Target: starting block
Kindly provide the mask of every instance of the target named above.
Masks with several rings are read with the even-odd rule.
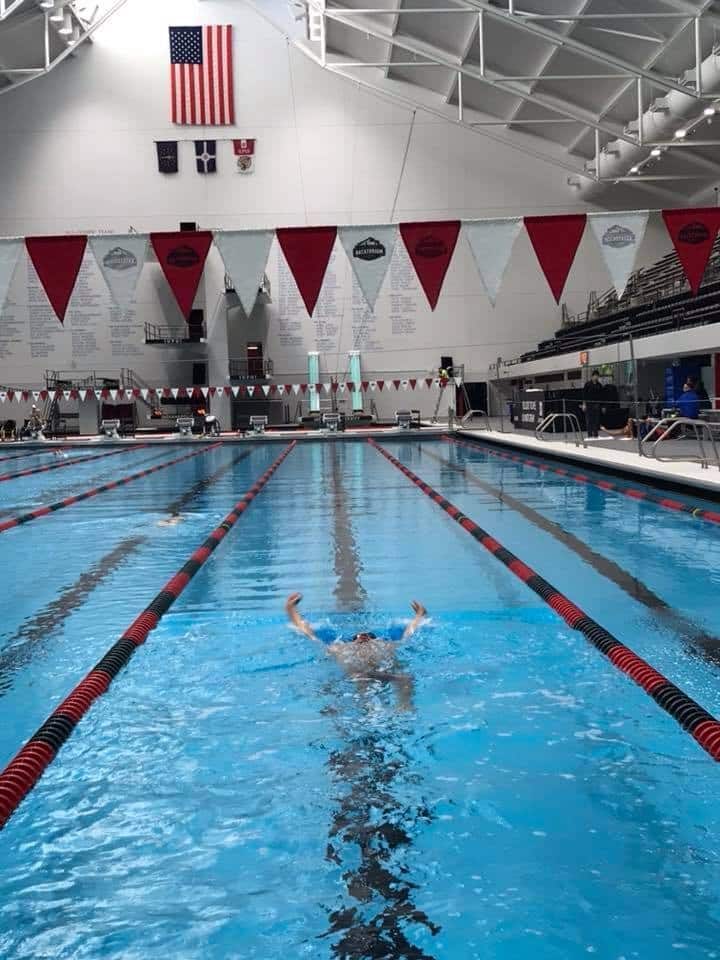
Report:
[[[176,418],[176,425],[181,436],[188,437],[192,435],[192,431],[194,424],[194,417],[190,416],[180,416]]]
[[[261,435],[265,433],[265,429],[268,423],[268,417],[265,415],[255,415],[249,417],[249,424],[254,434]]]
[[[100,426],[100,434],[108,439],[119,439],[120,419],[102,419]]]

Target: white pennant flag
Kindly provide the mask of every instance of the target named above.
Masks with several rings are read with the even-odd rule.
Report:
[[[374,310],[376,301],[389,267],[397,237],[397,225],[383,225],[339,227],[338,234],[370,310]]]
[[[283,396],[285,392],[285,388],[283,384],[278,384],[277,387],[277,391],[280,396]]]
[[[201,387],[201,392],[204,398],[207,398],[209,393],[209,388],[207,387]]]
[[[330,393],[331,388],[331,384],[327,382],[323,384],[323,388],[326,394]]]
[[[175,387],[176,388],[170,388],[171,395],[176,400],[179,394],[179,388]]]
[[[300,385],[298,384],[293,384],[292,387],[293,391],[296,395],[299,393],[300,389]]]
[[[424,379],[420,378],[417,382],[417,389],[421,389],[419,390],[425,389],[426,385]]]
[[[456,387],[460,387],[462,383],[462,377],[457,376],[453,378],[455,383]]]
[[[347,388],[347,384],[345,382],[341,382],[338,384],[338,388],[341,393],[345,393]]]
[[[63,390],[63,396],[66,401],[69,401],[71,398],[71,391],[69,390]]]
[[[139,278],[144,265],[148,242],[148,234],[132,234],[89,236],[88,241],[101,272],[115,303],[122,309],[127,309],[134,296]]]
[[[141,388],[140,390],[140,394],[143,400],[147,400],[149,393],[148,389],[146,388]]]
[[[37,403],[40,397],[40,392],[38,391],[33,391],[32,394],[33,400]]]
[[[0,309],[4,305],[17,263],[20,252],[23,247],[23,241],[20,239],[4,239],[0,241]]]
[[[265,396],[267,397],[269,393],[270,389],[270,385],[262,385],[262,390]]]
[[[643,241],[650,211],[638,211],[628,213],[592,214],[588,215],[588,220],[602,252],[604,260],[619,298],[623,295],[628,280],[634,268],[638,251]]]
[[[110,396],[113,401],[116,401],[118,396],[118,390],[116,389],[110,389],[109,392]]]
[[[79,397],[82,403],[83,402],[84,402],[86,398],[87,394],[87,390],[85,389],[79,389],[78,392]]]
[[[255,304],[262,281],[274,235],[273,230],[249,230],[245,231],[219,231],[214,233],[214,240],[223,260],[227,272],[231,278],[236,292],[247,317],[249,317]]]
[[[403,390],[407,390],[409,385],[409,381],[407,379],[403,379],[402,381],[401,379],[401,385],[403,389]]]
[[[480,221],[467,221],[463,223],[463,228],[478,269],[483,286],[492,305],[495,306],[500,287],[511,256],[514,243],[522,228],[523,222],[522,218],[511,218]]]
[[[376,390],[377,386],[377,385],[376,381],[369,381],[369,389],[374,392]]]
[[[238,396],[239,388],[239,386],[232,386],[231,389],[233,396],[236,397]]]
[[[5,403],[7,398],[7,395],[5,391],[0,391],[0,403]]]

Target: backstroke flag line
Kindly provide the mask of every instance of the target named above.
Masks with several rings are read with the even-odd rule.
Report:
[[[103,278],[117,306],[126,311],[134,297],[138,281],[144,265],[148,241],[148,234],[118,234],[90,236],[89,243]]]
[[[23,247],[23,239],[12,239],[0,240],[0,309],[4,306],[20,253]]]
[[[370,309],[374,310],[375,304],[389,267],[397,239],[397,225],[385,225],[339,227],[338,232],[342,244],[364,297]]]
[[[522,218],[512,218],[481,221],[467,221],[462,225],[472,253],[485,291],[493,307],[494,307],[512,252],[515,241],[523,226]]]
[[[588,214],[588,221],[596,238],[618,297],[622,298],[629,278],[634,269],[638,252],[643,240],[649,216],[648,210],[628,213]]]
[[[171,118],[173,123],[187,125],[230,125],[234,123],[233,67],[232,47],[232,25],[169,27],[170,50]]]
[[[214,233],[214,240],[224,262],[226,271],[230,276],[245,313],[249,318],[255,304],[266,266],[275,230],[249,230],[247,231],[219,231]]]

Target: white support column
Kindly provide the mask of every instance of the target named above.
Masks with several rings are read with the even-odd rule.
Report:
[[[478,13],[478,30],[479,52],[479,67],[481,76],[485,76],[485,57],[484,34],[484,21],[485,11],[481,9]]]
[[[638,126],[637,135],[639,144],[643,144],[643,114],[644,110],[643,103],[643,98],[642,77],[638,77],[636,82],[637,86],[637,99],[638,121]]]
[[[595,128],[595,171],[596,177],[599,181],[601,176],[600,165],[600,138],[599,131]]]
[[[696,79],[695,84],[698,95],[702,95],[702,54],[701,31],[701,21],[699,16],[694,19],[694,35],[695,61]]]
[[[463,74],[458,71],[457,78],[458,113],[458,118],[461,123],[464,121],[463,104]]]

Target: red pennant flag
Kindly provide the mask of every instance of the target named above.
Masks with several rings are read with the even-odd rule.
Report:
[[[12,389],[8,389],[6,394],[9,401],[13,400],[15,395],[15,391]],[[60,390],[56,392],[62,395]],[[57,395],[55,399],[58,399]]]
[[[299,385],[302,393],[305,394],[307,390],[307,384],[303,384],[305,383]]]
[[[396,391],[400,389],[401,381],[399,380],[393,380],[392,382],[394,387]]]
[[[275,384],[271,384],[270,387],[269,392],[272,396],[273,395],[277,392],[277,387]]]
[[[224,386],[223,389],[225,396],[230,396],[232,392],[232,388],[229,386]]]
[[[23,390],[21,395],[22,399],[23,402],[27,402],[29,398],[29,392],[25,390]]]
[[[212,233],[208,231],[191,232],[151,233],[151,242],[169,285],[185,318],[189,318],[195,296],[198,288],[212,240]]]
[[[163,387],[165,388],[162,388],[162,392],[163,398],[169,398],[173,395],[171,393],[171,389],[167,387]]]
[[[382,391],[384,386],[385,381],[383,380],[380,380],[376,381],[378,387],[380,391]]]
[[[97,396],[96,395],[95,390],[91,387],[87,389],[86,398],[93,399]]]
[[[460,221],[438,221],[434,222],[406,223],[400,225],[400,232],[417,275],[432,309],[435,309],[449,265],[453,255],[461,225]]]
[[[209,386],[208,390],[210,397],[215,397],[216,394],[219,388],[215,386]]]
[[[585,228],[586,214],[572,214],[570,215],[524,217],[524,223],[539,263],[557,303],[559,302]]]
[[[140,388],[133,388],[132,391],[132,397],[136,399],[140,397]]]
[[[39,396],[42,401],[46,400],[48,396],[48,391],[46,390],[42,390],[39,392]]]
[[[306,227],[302,228],[280,228],[275,231],[283,253],[294,278],[309,315],[313,314],[336,237],[337,227]]]
[[[321,393],[322,389],[322,383],[315,383],[314,385],[315,391],[317,394]]]
[[[361,384],[361,390],[366,393],[369,388],[369,381],[362,381]]]
[[[335,381],[334,380],[331,384],[331,392],[336,393],[338,389],[339,384]]]
[[[425,382],[427,389],[431,388],[433,384],[433,379],[431,378],[425,378]]]
[[[77,236],[56,236],[26,237],[25,242],[27,250],[43,287],[57,317],[63,323],[71,295],[74,288],[84,255],[88,237],[82,235]]]
[[[720,207],[664,210],[662,216],[693,294],[697,295],[720,224]]]
[[[78,399],[78,391],[76,388],[72,388],[70,392],[71,399],[76,400]]]
[[[416,379],[409,379],[409,384],[412,390],[415,390],[417,381]]]
[[[352,392],[354,392],[356,388],[354,382],[350,381],[348,382],[347,383],[347,389],[351,391]]]

